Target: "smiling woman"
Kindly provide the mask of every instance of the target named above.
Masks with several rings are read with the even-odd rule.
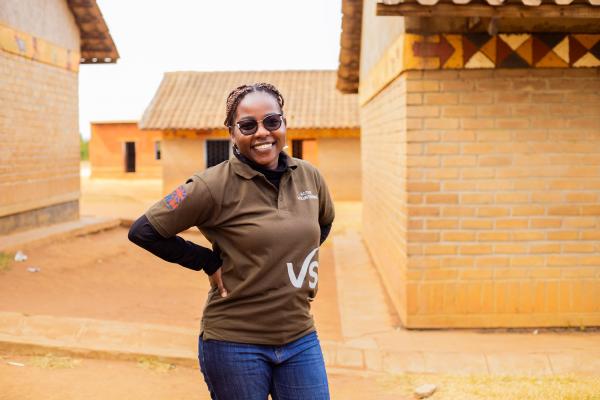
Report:
[[[286,140],[286,123],[283,97],[276,87],[267,83],[238,86],[227,97],[225,122],[235,149],[230,159],[194,175],[167,197],[153,206],[133,224],[129,236],[132,241],[162,258],[194,270],[204,270],[210,277],[211,287],[203,314],[198,347],[199,363],[212,399],[267,399],[270,393],[273,399],[329,399],[328,383],[323,357],[310,308],[318,289],[318,249],[329,234],[334,217],[334,208],[328,189],[319,172],[307,162],[288,156],[284,151]],[[176,234],[195,225],[212,244],[212,250],[182,239]]]
[[[274,86],[266,84],[258,84],[251,86],[240,86],[230,94],[228,101],[227,119],[225,123],[229,129],[236,151],[255,163],[272,170],[277,168],[279,154],[285,146],[286,136],[286,121],[282,114],[283,98]]]

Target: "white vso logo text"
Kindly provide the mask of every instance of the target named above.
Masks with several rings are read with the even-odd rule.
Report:
[[[319,266],[318,261],[314,260],[311,262],[312,259],[318,250],[318,248],[314,248],[306,257],[303,263],[300,271],[298,276],[295,275],[293,264],[289,261],[287,264],[288,275],[293,286],[297,288],[301,288],[306,276],[307,272],[311,278],[309,281],[309,288],[313,289],[316,287],[318,280],[318,275],[316,269]]]

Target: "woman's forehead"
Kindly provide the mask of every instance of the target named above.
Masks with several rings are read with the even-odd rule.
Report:
[[[263,113],[275,112],[276,113],[280,111],[279,105],[274,96],[267,92],[257,91],[256,92],[252,92],[243,97],[238,105],[237,110],[238,115],[246,114]]]

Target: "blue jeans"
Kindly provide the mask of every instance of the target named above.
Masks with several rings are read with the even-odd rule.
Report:
[[[324,361],[317,334],[314,332],[283,346],[277,346],[246,344],[214,340],[204,340],[200,336],[198,348],[198,356],[201,370],[213,400],[266,400],[270,393],[273,400],[329,400],[328,384]]]

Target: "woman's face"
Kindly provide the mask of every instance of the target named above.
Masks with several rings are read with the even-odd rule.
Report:
[[[285,121],[282,122],[280,127],[276,130],[270,131],[265,128],[262,122],[259,122],[257,131],[253,134],[249,135],[243,135],[237,125],[239,121],[252,120],[261,121],[266,117],[273,114],[281,114],[281,110],[277,101],[272,95],[266,92],[258,91],[247,94],[240,102],[237,108],[231,136],[233,141],[237,146],[241,154],[256,163],[270,169],[276,169],[278,164],[278,157],[284,146],[286,141],[286,130]]]

